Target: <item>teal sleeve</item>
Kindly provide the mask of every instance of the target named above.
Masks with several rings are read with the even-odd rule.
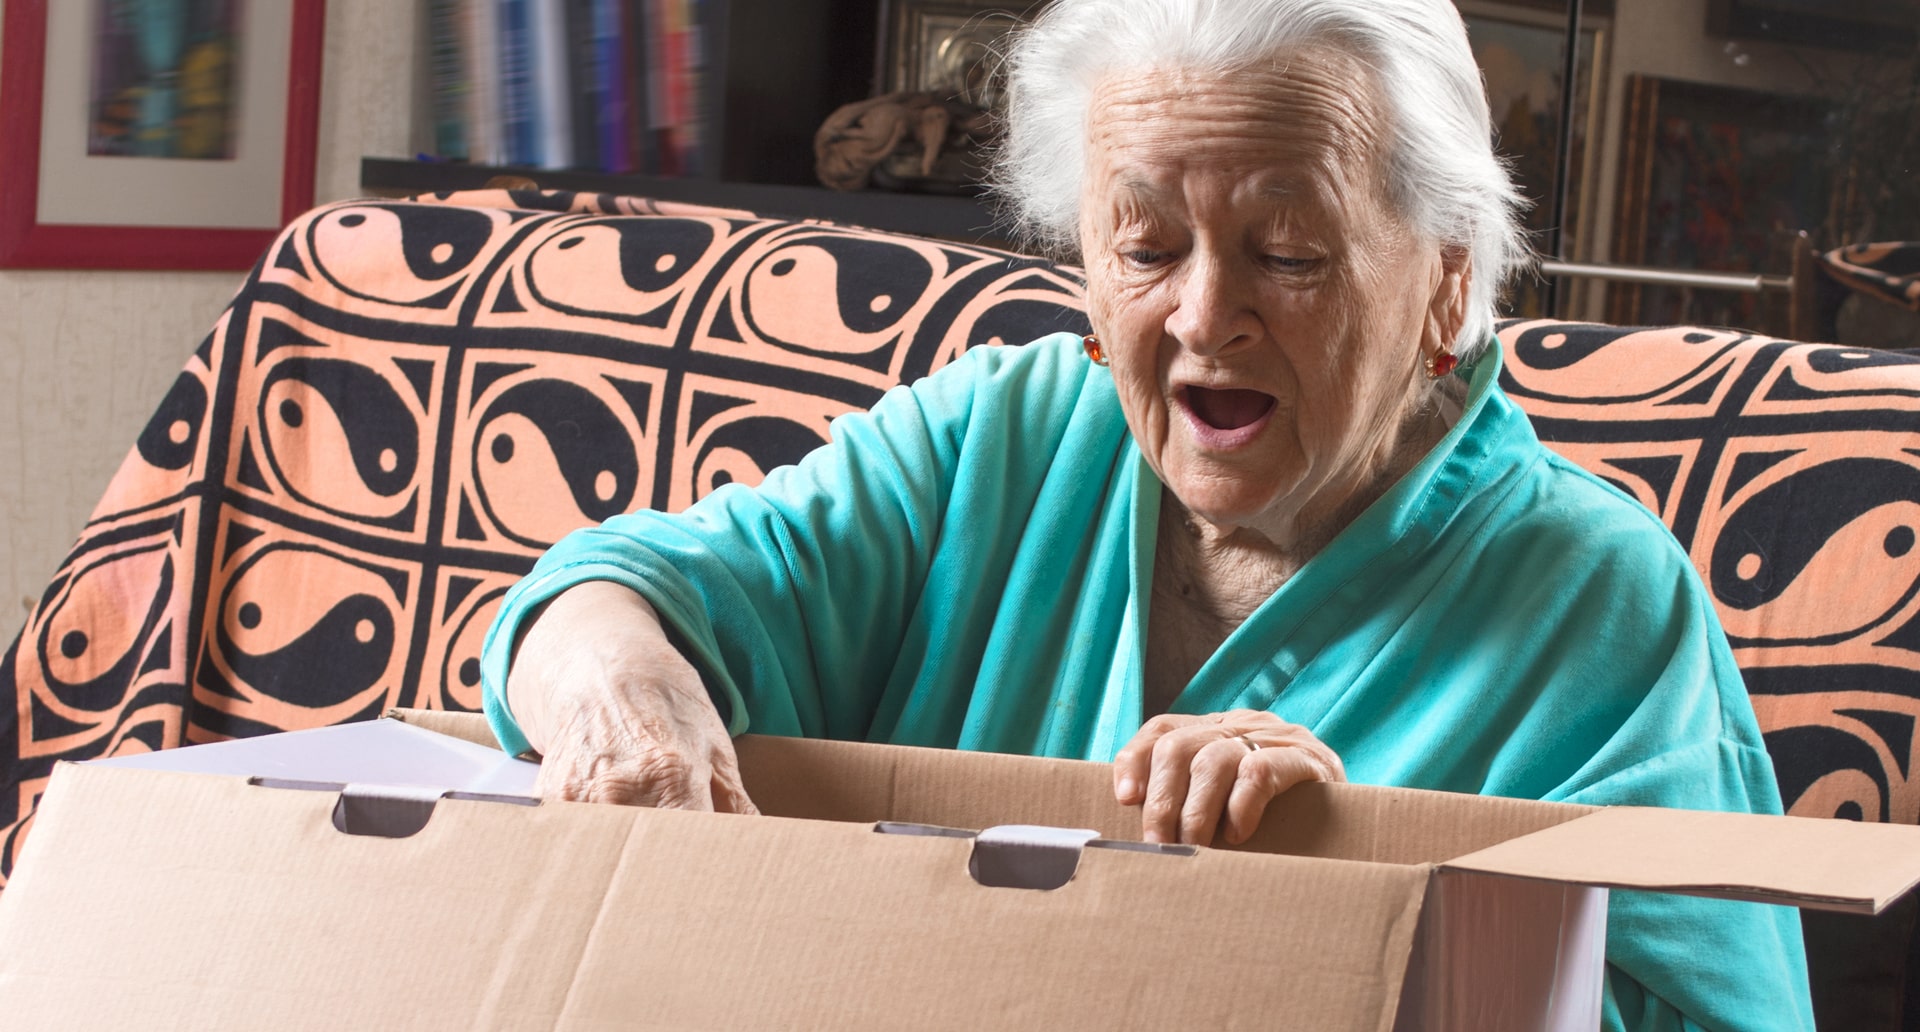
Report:
[[[573,533],[552,548],[505,598],[483,650],[482,677],[486,713],[505,749],[526,744],[502,697],[511,649],[530,613],[546,600],[585,580],[606,580],[625,585],[648,600],[704,679],[731,731],[863,739],[925,582],[963,448],[1009,436],[1008,427],[974,427],[976,396],[1012,388],[1006,374],[1012,364],[1040,361],[1038,342],[1023,348],[977,348],[933,376],[888,392],[873,409],[834,420],[831,441],[796,465],[774,470],[758,488],[724,486],[679,514],[640,511]]]
[[[1575,773],[1545,798],[1589,805],[1628,805],[1760,814],[1782,813],[1777,783],[1742,680],[1706,589],[1675,542],[1659,527],[1655,546],[1621,553],[1615,569],[1596,571],[1581,591],[1607,610],[1553,623],[1559,634],[1587,643],[1578,662],[1564,670],[1549,704],[1572,709],[1579,693],[1609,682],[1630,685],[1577,736],[1592,743],[1593,751]],[[1792,907],[1618,890],[1611,894],[1608,927],[1608,1028],[1631,1032],[1678,1029],[1812,1030],[1813,1020],[1798,910]],[[1627,515],[1654,531],[1650,517],[1636,508]]]
[[[1811,1032],[1813,1024],[1799,914],[1792,907],[1656,893],[1616,891],[1610,896],[1608,932],[1607,1028],[1628,1032],[1695,1029]],[[1782,808],[1774,775],[1738,673],[1703,587],[1683,574],[1674,581],[1679,594],[1665,639],[1647,638],[1647,658],[1658,658],[1651,689],[1565,792],[1553,796],[1575,803],[1777,814]]]
[[[1648,992],[1643,986],[1616,967],[1608,965],[1605,975],[1601,1028],[1604,1032],[1707,1032],[1701,1026],[1682,1015],[1670,1004]]]

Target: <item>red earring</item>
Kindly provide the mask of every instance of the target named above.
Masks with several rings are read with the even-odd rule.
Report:
[[[1426,358],[1425,366],[1429,379],[1434,380],[1442,379],[1453,372],[1458,367],[1458,359],[1449,348],[1443,345],[1438,354]]]
[[[1108,365],[1108,361],[1101,343],[1097,336],[1093,334],[1088,334],[1082,337],[1083,348],[1091,361],[1103,367]]]

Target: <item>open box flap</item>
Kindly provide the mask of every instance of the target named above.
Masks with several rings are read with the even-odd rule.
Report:
[[[1110,764],[960,751],[746,735],[735,741],[746,787],[764,814],[862,823],[893,821],[978,830],[1004,823],[1095,829],[1105,838],[1138,840],[1142,833],[1140,807],[1121,806],[1114,799]],[[1271,802],[1254,837],[1238,849],[1246,851],[1405,864],[1435,863],[1592,812],[1588,807],[1375,786],[1315,783],[1293,788]]]
[[[1445,863],[1445,868],[1584,884],[1749,900],[1855,913],[1876,913],[1920,882],[1920,827],[1822,819],[1760,816],[1634,807],[1601,808],[1586,816],[1489,847]]]
[[[745,735],[735,741],[747,792],[767,815],[867,823],[890,821],[976,830],[1009,823],[1092,829],[1109,839],[1139,840],[1142,831],[1139,807],[1121,807],[1113,798],[1110,764],[937,749]],[[1239,848],[1247,851],[1407,864],[1437,863],[1592,812],[1591,807],[1376,786],[1308,784],[1283,793],[1269,807],[1254,838]],[[476,715],[395,709],[393,718],[470,741],[491,740],[483,717]]]

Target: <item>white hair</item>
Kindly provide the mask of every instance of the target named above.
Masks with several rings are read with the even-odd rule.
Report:
[[[1386,185],[1389,202],[1427,238],[1470,255],[1472,274],[1465,322],[1454,347],[1464,360],[1474,358],[1491,334],[1498,291],[1529,255],[1516,217],[1525,204],[1495,152],[1483,79],[1470,49],[1463,21],[1451,0],[1055,0],[1015,39],[1007,56],[1010,113],[996,169],[997,191],[1012,209],[1028,241],[1066,257],[1077,253],[1081,186],[1086,164],[1087,120],[1094,92],[1108,77],[1154,69],[1184,69],[1221,73],[1270,60],[1281,52],[1304,46],[1325,46],[1347,53],[1372,70],[1387,120]]]

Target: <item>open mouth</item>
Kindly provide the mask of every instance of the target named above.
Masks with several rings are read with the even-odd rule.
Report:
[[[1258,391],[1246,389],[1217,389],[1189,386],[1184,391],[1187,406],[1194,416],[1207,426],[1220,431],[1234,431],[1250,426],[1268,415],[1277,403],[1273,396]]]

